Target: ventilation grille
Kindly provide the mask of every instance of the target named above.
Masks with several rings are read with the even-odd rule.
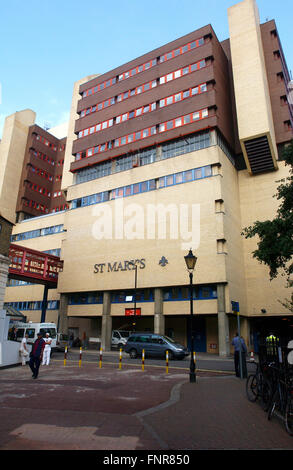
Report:
[[[254,174],[270,171],[274,171],[275,169],[273,159],[268,140],[266,135],[261,137],[244,142],[245,147],[247,154],[248,160],[251,168],[251,172]]]

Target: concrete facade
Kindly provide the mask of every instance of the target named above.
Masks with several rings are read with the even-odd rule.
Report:
[[[61,187],[69,210],[21,221],[13,229],[13,237],[21,236],[15,243],[42,251],[59,249],[64,265],[56,289],[50,289],[48,298],[54,308],[48,309],[46,320],[58,322],[60,332],[74,331],[74,335],[99,338],[103,349],[109,349],[112,329],[131,329],[134,319],[137,329],[164,333],[185,344],[190,341],[189,319],[190,315],[189,280],[184,258],[191,247],[198,259],[194,273],[195,342],[197,350],[227,356],[231,351],[231,340],[237,328],[237,320],[231,309],[231,300],[240,303],[241,331],[250,349],[254,349],[255,319],[265,326],[270,319],[282,323],[282,317],[293,327],[293,315],[279,303],[288,295],[282,277],[270,282],[267,268],[253,258],[256,240],[245,240],[241,235],[242,229],[257,220],[265,220],[275,217],[278,202],[274,196],[280,179],[288,176],[288,170],[280,158],[282,146],[291,140],[292,134],[276,131],[277,107],[271,106],[272,80],[267,77],[270,64],[270,47],[263,48],[263,39],[275,29],[273,24],[260,25],[255,1],[244,0],[228,10],[230,39],[220,44],[210,26],[202,28],[105,74],[88,76],[74,84]],[[41,312],[35,307],[43,295],[43,287],[35,285],[12,285],[6,288],[5,302],[25,306],[25,313],[30,320],[38,322]],[[264,138],[265,166],[260,168],[255,144],[259,138]],[[62,226],[61,231],[35,237],[32,232]],[[156,65],[138,73],[141,62],[148,64],[153,57],[160,58]],[[137,87],[156,82],[153,89],[137,93]],[[134,113],[154,102],[154,109],[141,115]],[[135,305],[141,312],[135,319],[130,314]],[[282,119],[287,119],[290,114],[289,106],[283,112]],[[145,138],[140,133],[145,129],[154,131]],[[127,77],[128,70],[136,70],[136,76]],[[174,102],[169,106],[166,100],[172,95]],[[197,66],[192,76],[190,65],[201,64]],[[96,130],[104,119],[105,129]],[[107,83],[116,75],[115,81],[107,87]],[[137,278],[133,267],[135,261],[137,265]],[[169,50],[175,55],[168,61]],[[134,95],[121,98],[132,90]],[[116,97],[111,106],[107,100]],[[188,42],[190,51],[183,50]],[[127,117],[120,123],[120,115]],[[95,91],[102,83],[103,89]]]

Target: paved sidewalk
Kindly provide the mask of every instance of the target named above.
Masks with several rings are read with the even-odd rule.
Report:
[[[38,380],[33,380],[28,366],[0,370],[0,450],[33,450],[137,450],[258,449],[293,449],[293,438],[287,434],[282,424],[276,418],[269,423],[265,414],[258,405],[248,401],[245,395],[245,382],[232,376],[208,372],[198,373],[196,384],[190,384],[187,372],[169,367],[169,373],[163,368],[148,367],[143,371],[138,367],[122,366],[121,370],[116,366],[104,364],[102,370],[96,364],[84,362],[80,368],[76,363],[64,366],[62,362],[52,360],[51,365],[41,367]]]

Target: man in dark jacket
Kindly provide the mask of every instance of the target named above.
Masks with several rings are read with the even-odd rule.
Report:
[[[34,343],[32,347],[32,350],[30,354],[30,358],[29,365],[33,373],[32,378],[36,379],[38,375],[40,364],[42,360],[44,347],[45,347],[45,342],[42,337],[42,336],[41,332],[37,334],[38,338]]]

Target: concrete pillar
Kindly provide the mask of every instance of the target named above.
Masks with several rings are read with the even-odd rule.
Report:
[[[225,284],[217,284],[218,319],[218,335],[219,351],[219,355],[227,357],[230,353],[229,336],[229,324],[228,317],[225,310]]]
[[[59,332],[64,334],[68,334],[68,314],[67,316],[68,308],[68,295],[66,294],[62,294],[60,295],[59,312],[59,321],[58,330]]]
[[[0,254],[0,310],[4,309],[3,308],[5,293],[7,283],[9,266],[10,264],[10,259],[4,255]]]
[[[155,288],[154,295],[154,333],[159,334],[165,334],[165,320],[163,312],[163,292],[161,288]]]
[[[110,351],[111,349],[111,342],[112,328],[111,305],[111,296],[110,292],[104,292],[103,297],[103,306],[102,317],[101,340],[101,347],[102,347],[104,351]]]

